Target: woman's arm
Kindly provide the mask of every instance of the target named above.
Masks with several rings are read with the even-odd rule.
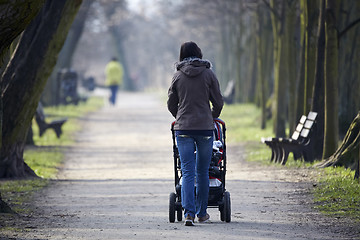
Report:
[[[175,78],[174,78],[168,91],[168,98],[167,105],[168,109],[172,115],[176,118],[177,113],[178,109],[178,105],[179,101],[175,86],[176,80],[175,82]]]
[[[220,115],[222,108],[224,104],[223,98],[221,94],[219,83],[217,78],[215,74],[213,72],[212,83],[210,89],[210,100],[213,106],[212,111],[212,115],[214,118],[218,118]]]

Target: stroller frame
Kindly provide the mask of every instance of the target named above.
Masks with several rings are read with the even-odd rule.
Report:
[[[225,122],[217,117],[214,121],[214,124],[217,126],[214,140],[220,140],[222,143],[222,156],[221,160],[218,164],[217,169],[218,178],[221,182],[221,186],[209,186],[209,193],[208,208],[218,208],[220,212],[220,221],[231,222],[231,205],[230,194],[225,187],[226,165],[226,129]],[[173,144],[174,175],[175,191],[170,193],[169,200],[169,220],[171,223],[175,222],[175,213],[178,221],[182,221],[183,214],[182,211],[183,210],[181,202],[181,187],[180,180],[182,176],[181,167],[181,163],[175,136],[175,129],[174,131],[175,120],[171,125],[172,138]],[[211,165],[209,171],[209,176],[211,175],[210,172],[213,168]]]

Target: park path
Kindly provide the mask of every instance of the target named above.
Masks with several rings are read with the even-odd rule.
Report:
[[[198,224],[194,227],[185,227],[182,222],[168,223],[168,197],[170,192],[174,190],[172,152],[170,123],[173,119],[167,111],[165,100],[160,98],[156,94],[144,93],[120,93],[117,106],[107,106],[81,120],[84,129],[76,136],[76,144],[67,151],[65,163],[59,175],[59,179],[36,196],[37,213],[32,217],[32,221],[25,232],[17,233],[16,239],[158,239],[262,239],[266,240],[297,239],[351,239],[345,237],[343,232],[313,210],[308,191],[313,185],[305,179],[306,172],[297,172],[280,168],[261,166],[244,162],[244,151],[240,145],[229,145],[228,152],[227,190],[231,193],[232,205],[232,223],[220,222],[218,209],[209,209],[211,223]]]

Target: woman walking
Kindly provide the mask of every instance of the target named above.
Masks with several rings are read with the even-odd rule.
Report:
[[[110,94],[109,101],[112,105],[115,105],[116,101],[117,92],[120,85],[122,84],[123,80],[123,68],[120,62],[118,62],[117,58],[113,57],[110,62],[106,65],[105,71],[106,77],[106,85],[109,86],[110,90]]]
[[[207,221],[210,217],[207,210],[209,187],[209,167],[212,155],[213,135],[214,126],[213,119],[219,117],[223,106],[223,99],[221,94],[217,77],[211,69],[211,62],[202,59],[202,52],[195,42],[186,42],[181,45],[179,61],[176,65],[176,73],[174,74],[172,82],[168,92],[168,109],[176,119],[174,128],[176,132],[176,139],[180,157],[182,174],[182,186],[181,191],[182,207],[184,208],[185,226],[193,226],[196,215],[199,223]],[[194,193],[194,183],[196,180],[196,197]],[[212,104],[212,110],[210,107],[210,101]]]

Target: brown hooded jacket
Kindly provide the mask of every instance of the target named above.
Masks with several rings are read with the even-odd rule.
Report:
[[[168,99],[167,103],[168,109],[176,119],[174,130],[213,130],[214,128],[213,118],[219,117],[223,106],[223,98],[221,94],[218,81],[215,75],[211,69],[211,64],[209,61],[197,58],[190,58],[176,64],[177,71],[174,75],[171,85],[168,92]],[[212,104],[212,110],[210,107],[210,101]]]

